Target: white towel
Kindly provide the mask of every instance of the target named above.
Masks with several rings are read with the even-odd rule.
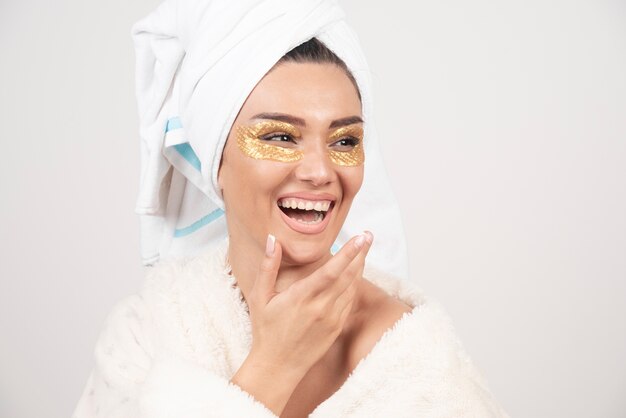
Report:
[[[398,206],[390,188],[380,153],[374,119],[370,71],[356,35],[344,20],[345,13],[336,0],[166,0],[152,13],[135,24],[132,31],[136,52],[136,91],[140,121],[141,155],[141,177],[136,212],[140,217],[142,259],[145,265],[151,265],[161,259],[195,254],[227,235],[223,202],[217,180],[220,157],[230,128],[246,98],[258,82],[284,54],[315,36],[344,61],[355,77],[362,97],[364,126],[365,168],[364,181],[332,250],[334,252],[350,238],[366,229],[373,232],[375,241],[368,257],[369,263],[401,278],[408,278],[405,239]]]

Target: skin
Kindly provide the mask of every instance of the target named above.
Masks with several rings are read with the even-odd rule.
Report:
[[[337,390],[362,358],[369,353],[384,331],[393,325],[410,307],[391,297],[362,277],[363,265],[371,243],[371,235],[362,247],[355,247],[353,238],[334,257],[330,251],[362,183],[364,165],[339,165],[329,151],[347,150],[345,143],[337,147],[337,127],[330,129],[331,122],[350,117],[362,117],[361,104],[354,86],[342,69],[332,64],[302,63],[284,63],[274,68],[253,89],[236,118],[224,149],[218,179],[224,200],[229,234],[229,261],[242,293],[249,305],[253,324],[253,346],[250,354],[232,380],[282,417],[306,416],[320,403]],[[237,144],[238,127],[248,127],[263,121],[252,117],[267,112],[287,114],[303,119],[307,126],[296,126],[300,136],[295,143],[281,141],[278,145],[300,150],[302,157],[290,162],[254,158],[244,152]],[[279,195],[293,192],[329,193],[336,199],[329,223],[323,233],[307,234],[294,231],[283,220],[277,202]],[[265,254],[268,234],[276,236],[275,254],[269,257]],[[315,305],[319,316],[328,316],[327,321],[307,320],[306,314],[315,310],[301,308]],[[295,335],[301,335],[300,344],[285,346]],[[325,308],[339,306],[337,313]],[[362,128],[363,122],[348,125]],[[264,308],[265,319],[259,319]]]
[[[230,240],[229,259],[245,298],[251,287],[264,253],[268,233],[273,234],[283,247],[283,258],[276,285],[279,292],[300,278],[307,276],[331,258],[330,250],[345,220],[352,202],[362,183],[364,166],[344,167],[332,163],[328,157],[328,138],[336,129],[327,128],[331,121],[351,116],[361,116],[361,105],[355,89],[343,71],[334,65],[288,63],[280,65],[266,75],[253,90],[242,107],[231,129],[223,154],[218,180],[223,196]],[[299,147],[304,153],[303,159],[293,163],[287,163],[249,158],[237,147],[236,126],[249,126],[261,121],[251,117],[263,112],[276,112],[298,116],[306,121],[307,127],[298,127],[303,137]],[[280,194],[302,191],[331,194],[337,198],[330,223],[323,234],[308,235],[294,231],[281,220],[277,199]]]

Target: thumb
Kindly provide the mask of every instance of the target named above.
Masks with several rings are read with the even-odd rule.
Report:
[[[268,234],[265,254],[261,263],[257,277],[253,287],[253,292],[257,301],[259,301],[263,306],[266,305],[276,292],[275,291],[275,284],[282,257],[282,248],[273,235]]]

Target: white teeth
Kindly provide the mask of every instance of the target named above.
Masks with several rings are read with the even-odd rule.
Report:
[[[298,209],[310,211],[310,210],[314,210],[318,212],[327,212],[329,209],[332,202],[330,201],[315,201],[296,199],[292,199],[286,198],[278,201],[278,206],[286,208]]]
[[[310,225],[312,224],[316,224],[320,223],[323,219],[323,215],[321,212],[317,212],[315,215],[315,219],[311,221],[305,221],[297,219],[295,219],[296,221],[301,223]]]

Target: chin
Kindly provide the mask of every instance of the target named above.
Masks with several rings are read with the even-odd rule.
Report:
[[[285,239],[281,240],[280,237],[277,237],[281,243],[283,252],[282,258],[284,263],[295,265],[300,265],[313,264],[328,257],[330,253],[331,244],[325,243],[323,239],[295,240]]]

